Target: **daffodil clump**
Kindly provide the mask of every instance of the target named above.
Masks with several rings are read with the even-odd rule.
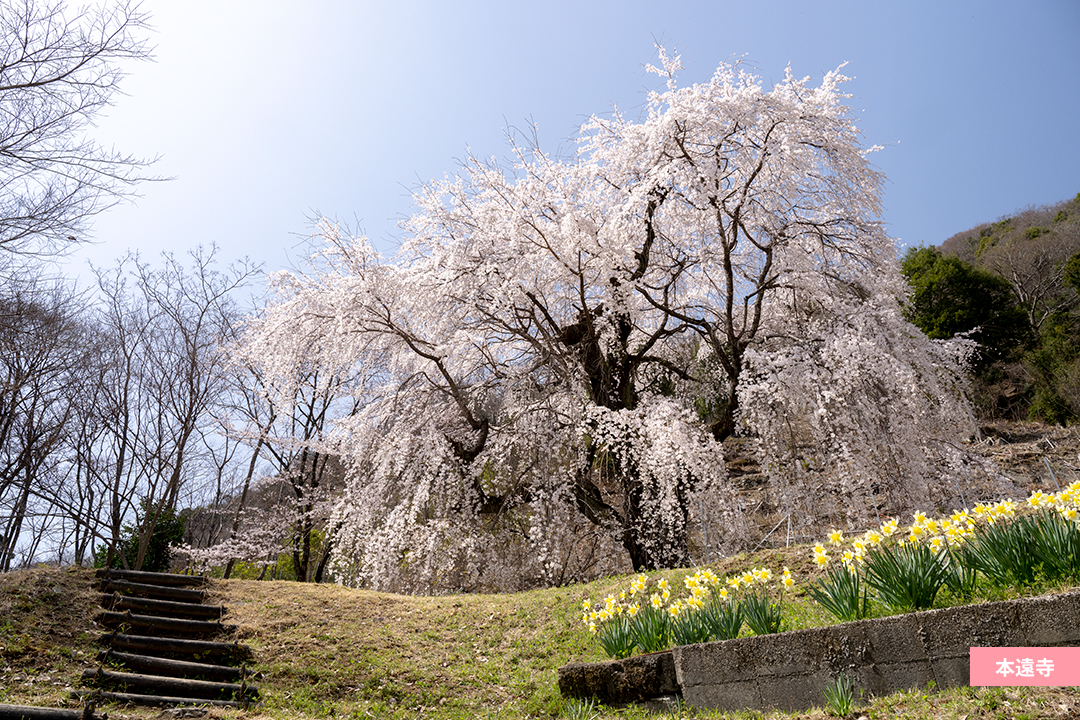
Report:
[[[841,620],[849,620],[867,616],[872,589],[874,600],[894,610],[924,609],[931,606],[940,587],[948,587],[957,596],[970,597],[980,577],[995,587],[1031,585],[1039,575],[1052,579],[1070,577],[1080,582],[1080,481],[1057,494],[1034,492],[1026,502],[1032,512],[1021,514],[1015,501],[1004,500],[991,504],[982,504],[933,519],[923,512],[914,513],[910,524],[903,528],[896,518],[853,538],[845,538],[842,531],[834,530],[812,549],[814,562],[825,571],[807,590],[811,596]]]
[[[774,582],[773,572],[766,568],[755,568],[744,573],[721,580],[711,569],[700,569],[684,577],[679,588],[673,588],[672,583],[662,576],[653,581],[645,574],[638,575],[627,589],[608,596],[599,604],[587,599],[582,604],[582,622],[598,639],[607,654],[615,658],[629,657],[634,651],[652,652],[673,646],[738,637],[745,622],[754,633],[776,632],[781,625],[779,596],[796,582],[790,570],[785,567],[779,582]],[[768,622],[759,624],[751,606],[762,598],[766,599]],[[777,599],[771,600],[770,585],[776,589]]]

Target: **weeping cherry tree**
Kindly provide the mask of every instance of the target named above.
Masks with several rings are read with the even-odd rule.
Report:
[[[704,542],[721,551],[738,547],[749,531],[726,476],[722,441],[736,432],[754,437],[783,512],[800,511],[800,519],[857,518],[949,494],[934,458],[960,459],[955,440],[971,422],[960,379],[968,346],[928,341],[900,312],[905,292],[894,245],[879,222],[882,175],[872,166],[841,87],[848,79],[835,70],[816,83],[787,74],[771,91],[741,66],[722,65],[708,82],[680,88],[674,79],[680,64],[660,50],[665,90],[651,95],[644,118],[593,117],[582,126],[571,160],[512,143],[512,164],[468,158],[457,175],[423,187],[397,256],[387,259],[331,222],[319,225],[324,246],[307,270],[278,275],[276,296],[247,334],[246,351],[284,379],[301,359],[358,377],[356,412],[337,424],[337,443],[353,467],[346,492],[335,513],[337,573],[346,580],[413,592],[512,584],[525,563],[535,582],[563,582],[612,549],[637,570],[684,565]]]

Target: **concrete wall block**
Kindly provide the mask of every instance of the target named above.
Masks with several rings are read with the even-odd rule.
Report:
[[[828,684],[834,680],[834,675],[826,670],[810,673],[788,675],[782,678],[763,678],[758,684],[758,691],[763,707],[771,707],[786,711],[802,710],[812,706],[821,706],[825,704],[824,691]]]
[[[936,657],[931,660],[931,665],[933,676],[936,686],[942,689],[970,685],[970,656],[966,651],[962,656],[946,657]]]
[[[735,711],[747,708],[763,708],[762,700],[758,690],[758,682],[751,680],[722,683],[709,683],[697,684],[683,687],[683,698],[685,703],[691,707],[698,708],[706,708],[729,711]]]
[[[919,662],[927,661],[926,649],[919,635],[917,621],[911,614],[859,621],[851,625],[863,624],[870,648],[868,660],[873,663],[883,664]]]
[[[680,647],[672,649],[677,677],[684,690],[688,686],[706,683],[755,681],[761,665],[758,650],[757,637],[749,637]]]
[[[824,659],[827,636],[819,630],[801,630],[746,638],[746,661],[744,671],[752,671],[752,676],[764,679],[769,678],[782,679],[828,668]]]
[[[1080,590],[1067,593],[1019,600],[1018,621],[1026,641],[1016,645],[1039,646],[1063,646],[1080,645]]]
[[[855,690],[869,696],[880,696],[915,687],[925,687],[930,681],[936,681],[929,659],[899,663],[879,663],[859,666],[847,672],[854,680]]]
[[[993,602],[978,605],[957,607],[928,611],[916,614],[913,618],[918,621],[919,633],[929,655],[934,658],[968,656],[971,645],[1004,646],[1024,645],[1024,636],[1018,621],[1018,607],[1016,602]]]
[[[564,696],[584,698],[595,697],[606,703],[620,703],[646,699],[651,697],[678,694],[680,690],[671,650],[602,663],[572,663],[559,668],[558,677],[560,691]]]
[[[873,622],[861,621],[841,624],[820,629],[822,636],[822,658],[824,666],[838,673],[852,670],[856,667],[873,663],[872,652],[873,646],[868,630],[873,627]]]

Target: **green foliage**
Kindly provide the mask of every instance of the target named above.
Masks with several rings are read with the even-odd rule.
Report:
[[[824,607],[836,618],[843,622],[866,618],[869,611],[869,601],[867,584],[863,581],[860,574],[856,569],[841,564],[829,567],[824,577],[819,578],[806,587],[806,591],[813,599]]]
[[[151,572],[166,572],[170,569],[172,558],[172,546],[180,543],[183,539],[186,521],[184,514],[178,513],[172,508],[165,508],[158,513],[153,532],[148,542],[141,570]],[[135,568],[140,541],[140,527],[128,524],[122,527],[123,534],[113,556],[111,568],[122,568],[126,559],[128,568]],[[94,555],[94,567],[101,568],[105,567],[108,559],[108,546],[100,546]],[[149,504],[144,500],[141,505],[143,518],[148,515]]]
[[[710,640],[726,640],[738,637],[744,622],[742,604],[736,601],[723,599],[718,594],[711,596],[702,612],[709,629]]]
[[[946,551],[947,558],[945,584],[949,590],[955,597],[967,600],[973,596],[977,585],[978,574],[975,568],[963,562],[963,556],[959,548],[947,546]]]
[[[1004,235],[1013,229],[1011,218],[1006,218],[982,228],[979,232],[977,244],[976,257],[980,256],[990,249],[998,245]]]
[[[1034,518],[1035,541],[1033,548],[1034,558],[1041,563],[1043,576],[1050,581],[1066,578],[1074,582],[1080,582],[1080,529],[1076,522],[1065,519],[1060,513],[1043,508]]]
[[[669,626],[672,644],[678,646],[707,642],[713,639],[711,629],[711,624],[704,608],[699,610],[689,609],[685,610],[669,620]]]
[[[674,646],[738,638],[745,622],[756,634],[778,633],[785,622],[781,600],[786,590],[792,588],[795,582],[789,569],[784,568],[781,580],[772,583],[772,571],[759,566],[723,581],[710,569],[700,569],[680,579],[686,594],[674,592],[673,583],[662,577],[652,580],[645,574],[639,574],[626,590],[611,594],[595,606],[590,598],[582,602],[582,622],[598,640],[605,653],[612,658],[628,657],[632,651],[655,652]],[[770,581],[776,600],[770,596]]]
[[[851,714],[854,708],[854,682],[849,676],[841,675],[827,685],[823,692],[829,712],[844,719]]]
[[[779,600],[774,601],[764,589],[748,592],[740,601],[745,621],[747,625],[755,635],[763,635],[781,632],[783,621],[782,605]]]
[[[905,313],[908,320],[933,339],[947,339],[966,332],[981,345],[975,368],[980,371],[994,362],[1014,360],[1033,341],[1033,335],[1025,312],[1016,301],[1011,286],[1004,278],[977,268],[955,257],[946,256],[934,248],[910,248],[903,258],[902,271],[912,288],[912,295]]]
[[[569,699],[565,701],[563,712],[564,716],[570,720],[594,720],[599,717],[599,710],[595,698],[590,698],[587,700],[573,699]]]
[[[1063,267],[1063,280],[1066,285],[1072,288],[1076,293],[1080,294],[1080,251],[1068,259]]]
[[[1025,417],[1053,423],[1067,424],[1080,420],[1080,199],[1076,198],[1051,205],[1023,209],[1012,217],[982,225],[949,238],[939,248],[943,256],[967,263],[1007,284],[1018,306],[1022,307],[1030,328],[1026,342],[1011,342],[1007,334],[1001,338],[1006,344],[996,345],[993,339],[974,337],[986,347],[1000,347],[999,356],[981,355],[972,383],[973,400],[981,415],[1019,420]],[[913,305],[913,321],[927,332],[947,330],[947,313],[932,309],[927,316],[915,318],[920,309]],[[915,262],[916,249],[905,259]],[[923,270],[933,264],[923,258]]]
[[[624,615],[603,623],[598,627],[597,634],[598,641],[606,654],[610,657],[616,659],[623,659],[631,656],[637,644],[636,636],[632,626],[632,619]]]
[[[1039,335],[1039,345],[1024,355],[1024,365],[1034,380],[1034,393],[1029,412],[1031,418],[1055,424],[1066,425],[1080,418],[1080,317],[1067,313],[1060,313],[1045,321]]]
[[[669,641],[669,614],[665,611],[646,604],[633,617],[631,621],[631,627],[636,645],[640,648],[643,653],[648,653],[666,649]]]
[[[972,538],[962,547],[963,561],[970,567],[974,568],[988,579],[992,585],[1001,588],[1012,586],[1030,586],[1034,581],[1038,570],[1036,549],[1037,543],[1037,530],[1034,517],[1016,517],[1012,522],[997,522],[979,527]]]
[[[945,583],[948,573],[945,553],[933,550],[927,543],[906,542],[898,546],[879,545],[869,549],[866,560],[866,581],[884,604],[895,611],[923,610],[931,607],[938,592]]]

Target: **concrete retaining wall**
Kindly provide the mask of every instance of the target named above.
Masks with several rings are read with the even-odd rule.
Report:
[[[933,683],[939,688],[969,684],[969,649],[973,646],[1067,646],[1080,644],[1080,590],[1064,594],[927,611],[770,635],[679,647],[667,652],[606,663],[567,665],[559,671],[560,688],[565,696],[585,697],[593,695],[608,704],[643,700],[650,696],[680,694],[690,707],[728,710],[778,708],[792,711],[824,705],[823,688],[841,673],[853,677],[857,687],[874,696]],[[674,669],[674,683],[665,670]],[[635,677],[645,681],[635,684],[628,681]]]

